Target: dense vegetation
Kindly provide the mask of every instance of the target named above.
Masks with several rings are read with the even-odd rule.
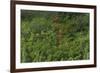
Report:
[[[89,14],[87,13],[82,13],[62,12],[44,11],[37,11],[25,10],[21,10],[21,62],[37,62],[54,61],[59,61],[76,60],[82,60],[89,59]]]

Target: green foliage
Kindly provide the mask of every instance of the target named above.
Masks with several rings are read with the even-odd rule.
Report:
[[[87,13],[79,13],[63,12],[59,12],[41,11],[35,11],[25,10],[21,10],[21,62],[38,62],[53,61],[78,60],[82,60],[89,59],[89,14]]]

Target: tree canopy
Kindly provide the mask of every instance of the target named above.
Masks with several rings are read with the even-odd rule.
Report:
[[[25,10],[21,10],[21,62],[39,62],[52,61],[56,61],[79,60],[89,59],[89,13],[84,13],[66,12],[61,12],[47,11],[43,11]]]

